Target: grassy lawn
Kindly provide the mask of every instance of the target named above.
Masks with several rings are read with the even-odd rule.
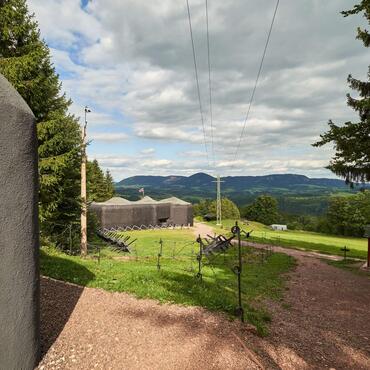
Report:
[[[224,255],[218,255],[211,263],[205,259],[202,271],[203,281],[194,277],[197,272],[197,263],[196,259],[197,245],[190,230],[163,230],[161,231],[142,231],[126,233],[138,238],[136,247],[138,255],[119,254],[109,248],[102,249],[100,265],[93,257],[84,259],[74,256],[69,256],[51,248],[43,247],[41,253],[41,271],[43,275],[89,287],[96,287],[111,291],[131,293],[140,298],[151,298],[163,302],[200,306],[217,311],[222,311],[232,316],[237,305],[237,279],[231,268],[236,265],[236,249],[232,248]],[[243,251],[244,268],[242,276],[242,294],[247,320],[256,326],[261,336],[267,333],[267,322],[271,320],[264,303],[266,299],[280,300],[284,289],[284,274],[294,266],[294,259],[286,255],[275,253],[262,262],[258,251],[246,247]],[[157,256],[159,249],[158,240],[163,239],[163,256],[161,260],[161,270],[157,270]]]
[[[285,231],[275,231],[264,225],[256,222],[249,222],[247,226],[240,221],[240,226],[247,231],[254,230],[249,240],[262,243],[266,243],[286,247],[314,251],[330,254],[343,256],[343,252],[339,250],[345,246],[350,249],[348,256],[354,258],[360,258],[365,259],[367,255],[367,240],[363,238],[346,237],[336,236],[304,231],[291,230]],[[218,232],[229,232],[235,221],[229,220],[225,220],[223,223],[223,228],[216,226],[214,222],[209,223]]]
[[[162,240],[162,245],[163,255],[168,257],[171,256],[189,255],[194,248],[194,251],[198,249],[198,245],[195,241],[195,237],[189,229],[178,230],[178,229],[173,230],[154,230],[133,231],[121,233],[117,233],[127,236],[131,236],[130,240],[137,239],[132,248],[133,255],[144,256],[158,256],[160,245],[159,241]]]

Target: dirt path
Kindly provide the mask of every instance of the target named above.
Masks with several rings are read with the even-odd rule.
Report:
[[[368,317],[370,305],[370,279],[334,267],[314,258],[297,255],[297,267],[294,273],[290,274],[287,291],[284,302],[285,310],[281,305],[273,304],[269,306],[274,315],[270,335],[265,342],[259,340],[255,343],[258,348],[268,353],[281,368],[290,369],[330,368],[335,369],[370,369],[370,321]]]
[[[42,336],[45,355],[38,369],[228,369],[370,369],[370,279],[330,266],[321,260],[292,249],[287,249],[297,260],[297,268],[287,276],[287,288],[283,304],[275,302],[267,303],[273,318],[270,328],[270,335],[266,338],[259,338],[241,326],[237,321],[231,322],[222,315],[208,312],[200,308],[171,305],[161,305],[151,300],[138,300],[127,294],[108,292],[96,289],[84,288],[48,279],[42,279]],[[211,233],[203,227],[195,227],[195,234]]]
[[[200,308],[163,305],[151,300],[138,300],[127,294],[106,292],[102,290],[88,288],[82,289],[77,286],[43,278],[42,283],[42,328],[43,350],[48,352],[40,364],[39,369],[127,369],[259,369],[263,368],[255,354],[247,348],[243,342],[238,323],[229,321],[221,315],[212,314]]]
[[[214,231],[212,227],[206,224],[197,222],[199,223],[194,223],[193,231],[195,236],[198,237],[199,235],[202,237],[207,237],[207,235],[214,235]]]

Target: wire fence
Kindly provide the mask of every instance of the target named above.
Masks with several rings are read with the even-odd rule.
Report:
[[[148,224],[150,225],[137,225],[121,227],[104,228],[103,231],[125,232],[132,231],[153,230],[166,230],[170,229],[175,230],[188,229],[192,226],[189,224],[170,224],[154,225]]]
[[[242,269],[252,265],[262,265],[266,263],[273,253],[272,247],[268,246],[257,248],[250,247],[238,242],[242,230],[237,229],[239,234],[233,234],[230,238],[222,235],[208,236],[203,239],[199,237],[196,241],[175,241],[170,239],[158,238],[158,240],[135,240],[130,233],[115,229],[101,231],[105,239],[110,241],[112,250],[117,253],[109,257],[117,260],[134,261],[157,270],[159,274],[162,271],[172,272],[185,271],[196,280],[206,289],[211,283],[219,292],[220,296],[232,295],[237,303],[234,314],[244,321],[244,312],[242,303],[249,287],[242,281]],[[125,248],[121,248],[120,244],[124,244]],[[247,237],[250,233],[243,232]]]

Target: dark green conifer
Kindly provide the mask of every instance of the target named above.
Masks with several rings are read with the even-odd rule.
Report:
[[[0,0],[0,71],[13,85],[29,105],[36,117],[38,134],[39,154],[40,192],[39,196],[41,228],[43,235],[55,240],[58,244],[63,244],[68,234],[66,230],[72,223],[77,233],[79,228],[80,200],[80,150],[81,144],[79,123],[77,119],[68,113],[68,109],[71,103],[61,91],[61,84],[52,64],[48,47],[41,39],[37,23],[33,15],[29,13],[25,0]]]
[[[348,183],[361,182],[366,182],[370,181],[370,66],[369,68],[367,81],[361,81],[355,78],[351,75],[348,76],[348,82],[351,89],[357,91],[358,97],[354,97],[349,94],[347,96],[347,104],[359,114],[360,121],[356,122],[345,122],[344,125],[339,126],[330,120],[328,124],[330,128],[325,134],[321,135],[321,140],[314,144],[314,146],[321,146],[329,143],[333,143],[336,152],[328,167],[332,171],[339,176],[345,178]],[[367,20],[370,25],[370,0],[363,0],[351,10],[342,12],[345,17],[361,13]],[[366,48],[370,46],[370,36],[368,30],[364,29],[358,28],[357,33],[357,39],[361,40]]]

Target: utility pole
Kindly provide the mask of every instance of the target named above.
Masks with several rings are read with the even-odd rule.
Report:
[[[215,181],[217,185],[216,184],[217,192],[217,201],[216,206],[217,222],[217,226],[221,226],[222,224],[222,209],[221,190],[221,182],[225,182],[223,181],[221,181],[220,175],[217,175],[217,180]]]
[[[86,176],[86,167],[87,163],[86,148],[86,141],[87,119],[87,113],[90,113],[92,111],[85,105],[84,114],[85,119],[84,123],[81,134],[82,134],[82,143],[81,166],[81,224],[81,256],[87,256],[87,199]]]

